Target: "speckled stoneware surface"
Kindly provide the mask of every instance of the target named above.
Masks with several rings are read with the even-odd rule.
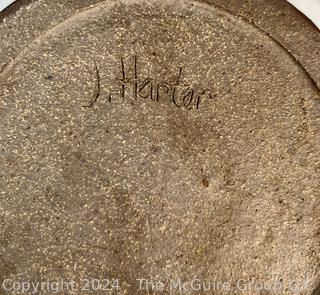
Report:
[[[319,56],[320,32],[285,1],[216,1],[206,2],[186,0],[124,1],[44,1],[27,3],[14,13],[5,17],[0,25],[0,170],[0,294],[21,294],[23,281],[29,284],[28,294],[53,294],[55,289],[47,282],[74,282],[73,289],[61,284],[61,294],[320,294],[317,290],[320,277],[319,203],[320,67]],[[35,283],[47,283],[46,287],[35,289]]]

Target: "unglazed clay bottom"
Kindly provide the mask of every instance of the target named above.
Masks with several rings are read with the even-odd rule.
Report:
[[[308,279],[308,287],[297,294],[310,294],[317,281],[319,238],[319,222],[314,222],[319,203],[317,187],[320,176],[314,172],[319,150],[313,136],[316,132],[309,114],[319,97],[319,91],[308,75],[288,52],[268,35],[249,23],[219,8],[195,1],[104,1],[80,11],[48,30],[20,53],[0,74],[0,198],[1,245],[5,250],[4,264],[0,272],[2,279],[37,281],[60,278],[76,281],[79,289],[69,293],[91,293],[83,288],[86,279],[119,279],[121,289],[109,288],[109,294],[148,294],[148,290],[141,287],[139,278],[163,282],[165,287],[161,294],[178,294],[179,289],[170,290],[170,280],[230,283],[230,290],[214,286],[209,294],[292,294],[292,281],[301,286]],[[268,285],[281,281],[282,289],[267,289]],[[266,288],[262,291],[251,282],[266,282]],[[95,294],[107,294],[101,287]],[[191,289],[184,289],[184,294],[193,294]]]

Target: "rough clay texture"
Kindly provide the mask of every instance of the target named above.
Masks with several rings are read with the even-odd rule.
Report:
[[[148,294],[147,290],[138,290],[136,278],[146,278],[168,282],[172,279],[230,282],[233,291],[215,290],[207,294],[294,294],[288,283],[292,281],[302,284],[307,277],[309,289],[300,290],[298,294],[316,294],[319,280],[319,122],[319,32],[285,1],[214,1],[210,3],[188,0],[135,1],[37,1],[23,8],[0,24],[1,49],[0,98],[0,282],[6,279],[34,281],[62,278],[79,282],[89,277],[98,279],[117,278],[121,280],[121,290],[109,292],[117,294]],[[248,289],[243,291],[236,288],[237,281],[273,282],[280,277],[285,287],[280,291]],[[74,294],[90,292],[77,290]],[[169,289],[159,294],[170,294]]]

